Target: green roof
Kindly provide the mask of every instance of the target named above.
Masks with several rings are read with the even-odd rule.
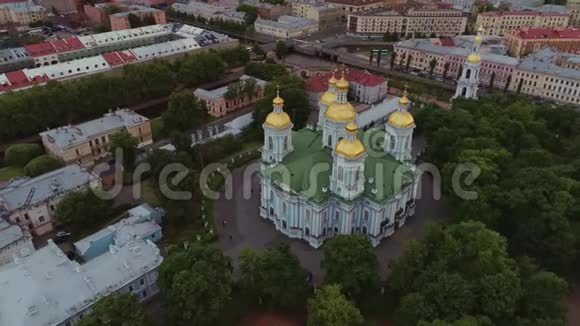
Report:
[[[332,150],[322,147],[322,132],[305,129],[293,132],[292,140],[294,149],[280,164],[266,169],[265,174],[269,175],[273,180],[286,185],[294,192],[308,197],[317,202],[324,202],[331,196],[336,196],[329,191],[329,177],[332,166]],[[384,131],[377,129],[372,129],[367,131],[359,131],[357,136],[365,145],[368,154],[365,163],[365,169],[364,173],[366,180],[364,196],[378,203],[382,203],[393,197],[394,193],[399,192],[394,190],[395,172],[402,164],[386,153],[381,148],[384,137]],[[403,179],[403,184],[408,184],[412,179],[410,172],[405,172]],[[370,144],[365,143],[365,139],[370,140]],[[328,189],[325,193],[322,188]],[[372,177],[373,183],[369,183]],[[324,169],[325,165],[329,168]],[[288,173],[284,172],[287,168]],[[373,192],[376,187],[377,191]]]

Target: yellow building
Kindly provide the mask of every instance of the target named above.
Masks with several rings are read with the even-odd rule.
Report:
[[[468,17],[458,10],[452,9],[410,9],[405,12],[389,11],[374,11],[363,13],[351,14],[348,16],[347,29],[349,33],[365,35],[380,35],[388,33],[395,33],[407,37],[420,33],[429,35],[434,34],[438,36],[449,36],[460,35],[465,33]]]
[[[507,48],[510,55],[516,57],[522,57],[534,52],[543,48],[550,47],[557,48],[559,51],[571,53],[580,53],[580,29],[573,28],[557,29],[549,29],[539,28],[531,29],[525,28],[525,29],[509,31],[505,33],[504,37]]]
[[[475,26],[481,26],[483,35],[489,35],[502,36],[509,31],[524,28],[556,28],[560,27],[564,28],[568,26],[569,22],[569,17],[567,14],[551,12],[527,11],[490,11],[478,14]]]
[[[47,17],[47,11],[44,7],[37,5],[32,2],[21,2],[19,3],[12,3],[0,4],[0,24],[4,25],[9,23],[21,25],[28,25],[35,22],[45,20]]]
[[[343,21],[343,9],[338,6],[331,4],[325,4],[324,2],[303,0],[304,1],[297,1],[292,3],[292,16],[306,18],[314,20],[319,23],[319,29],[322,30]]]

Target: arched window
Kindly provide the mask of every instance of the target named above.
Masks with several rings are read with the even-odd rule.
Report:
[[[310,236],[310,230],[307,226],[305,229],[305,234],[306,236]]]
[[[306,213],[305,223],[308,224],[310,224],[311,215],[311,211],[309,210],[307,210]]]
[[[364,222],[367,223],[369,219],[369,212],[370,211],[366,210],[364,212]]]
[[[340,212],[337,210],[335,213],[335,223],[339,223],[338,222],[340,216]]]
[[[344,176],[344,174],[343,167],[339,166],[338,169],[338,180],[342,181]]]
[[[332,139],[331,135],[328,135],[327,144],[329,147],[332,146]]]
[[[288,137],[284,137],[284,143],[283,147],[284,145],[284,150],[287,150],[288,148]]]
[[[366,235],[367,233],[367,228],[368,227],[364,226],[362,228],[362,233]]]
[[[355,172],[355,182],[358,182],[360,177],[360,170],[358,167]]]
[[[271,136],[269,136],[268,139],[268,146],[269,150],[273,150],[273,140]]]
[[[335,234],[339,234],[339,230],[338,227],[334,227],[334,231],[333,229],[334,233]]]
[[[394,150],[395,146],[395,142],[396,140],[394,135],[389,135],[390,140],[389,141],[389,151],[390,151]]]
[[[467,69],[466,72],[466,78],[469,79],[471,75],[471,69]]]
[[[467,92],[467,88],[465,87],[463,87],[461,93],[461,95],[465,97]]]

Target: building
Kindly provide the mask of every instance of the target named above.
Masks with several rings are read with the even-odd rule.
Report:
[[[61,14],[65,14],[76,13],[78,8],[77,7],[78,4],[76,0],[39,0],[39,4],[41,5],[51,12]]]
[[[42,85],[52,80],[79,78],[89,75],[121,68],[125,65],[145,62],[156,59],[178,57],[186,53],[238,46],[239,42],[225,35],[188,25],[177,24],[147,26],[134,29],[123,30],[58,40],[52,40],[24,46],[24,54],[18,59],[13,57],[5,62],[0,62],[0,70],[6,71],[15,66],[36,67],[0,73],[0,93],[25,89],[37,85]],[[12,52],[1,52],[9,55],[15,51],[11,48]]]
[[[453,39],[445,39],[444,45],[437,45],[432,43],[439,40],[419,39],[413,39],[399,42],[394,45],[395,61],[396,66],[405,67],[408,65],[410,70],[420,72],[426,74],[430,73],[431,68],[430,63],[434,62],[433,74],[448,79],[458,79],[464,64],[465,58],[469,55],[474,42],[463,42],[464,47],[460,47],[455,43]],[[518,59],[512,57],[481,51],[480,55],[481,61],[479,75],[479,87],[490,87],[502,90],[509,84],[514,70],[518,64]],[[485,37],[482,37],[484,43],[486,42]]]
[[[317,21],[319,25],[319,29],[322,30],[342,22],[344,16],[343,9],[333,4],[329,4],[322,1],[312,0],[302,0],[298,1],[292,2],[292,16],[293,16],[311,19]]]
[[[267,82],[262,80],[245,75],[243,75],[240,80],[229,85],[235,84],[233,88],[238,90],[243,93],[244,87],[254,83],[254,92],[250,97],[246,94],[228,94],[228,90],[233,86],[226,86],[211,90],[197,89],[194,93],[198,99],[205,101],[209,114],[215,117],[221,117],[229,113],[250,105],[255,103],[263,97],[265,88]]]
[[[66,254],[50,240],[47,246],[0,268],[0,292],[7,295],[0,296],[0,325],[21,326],[44,326],[49,325],[70,326],[75,324],[86,315],[90,313],[94,304],[103,297],[115,293],[133,293],[140,302],[147,302],[160,291],[157,285],[158,269],[163,259],[157,246],[153,242],[136,238],[119,244],[111,244],[106,252],[81,264],[68,258]]]
[[[0,218],[0,265],[6,264],[13,261],[15,257],[23,257],[28,255],[35,250],[34,246],[32,242],[32,237],[28,231],[23,229],[19,226],[8,222],[1,217]]]
[[[516,30],[524,28],[564,28],[568,26],[569,22],[569,18],[567,14],[550,12],[530,11],[490,11],[478,14],[475,25],[483,28],[482,35],[490,35],[503,36],[507,31]]]
[[[46,20],[48,13],[45,8],[30,1],[24,2],[12,2],[0,4],[0,24],[3,25],[7,24],[28,25],[35,22]]]
[[[19,225],[31,231],[35,235],[42,235],[53,230],[54,215],[57,204],[67,193],[86,190],[90,188],[98,188],[101,180],[94,174],[78,165],[74,164],[44,174],[33,178],[17,178],[0,188],[0,216],[8,219],[11,223]]]
[[[258,0],[241,0],[239,4],[245,4],[257,8],[258,12],[258,16],[263,19],[270,20],[274,20],[282,16],[291,14],[292,10],[291,6],[289,6],[282,4],[272,4]]]
[[[154,243],[158,242],[163,238],[161,225],[163,216],[165,215],[165,211],[160,208],[154,208],[147,204],[143,204],[128,210],[126,218],[95,233],[74,243],[74,247],[76,252],[84,261],[88,261],[101,255],[107,252],[111,245],[121,246],[135,239],[146,241],[148,240]]]
[[[407,217],[414,214],[416,192],[418,179],[414,174],[415,168],[411,161],[412,136],[415,125],[413,117],[407,110],[409,101],[406,95],[399,99],[399,108],[390,114],[384,129],[378,127],[362,133],[356,125],[357,113],[347,99],[349,84],[343,75],[339,81],[332,77],[329,81],[328,96],[323,95],[319,104],[322,118],[318,123],[318,129],[308,128],[292,132],[293,124],[288,114],[283,111],[284,100],[278,96],[273,101],[274,110],[266,118],[263,124],[264,134],[264,146],[262,150],[261,175],[261,193],[260,216],[274,224],[277,230],[291,238],[303,239],[316,249],[326,240],[340,234],[365,234],[375,247],[381,240],[389,236],[405,223]],[[383,144],[367,144],[368,135],[372,139],[384,139]]]
[[[368,12],[352,14],[348,14],[347,29],[348,33],[363,36],[374,36],[388,34],[396,34],[405,37],[412,37],[417,33],[440,36],[447,36],[460,35],[465,32],[467,21],[467,16],[459,10],[451,9],[414,9],[412,8],[405,11],[385,10],[377,10]]]
[[[556,49],[549,48],[545,48],[524,58],[513,72],[513,81],[510,85],[510,90],[519,93],[531,96],[544,98],[563,103],[580,104],[580,70],[574,68],[570,68],[570,61],[577,61],[578,57],[559,53]]]
[[[346,71],[345,75],[350,84],[350,94],[352,99],[356,102],[368,104],[375,103],[383,99],[387,96],[387,82],[384,77],[380,76],[374,75],[366,71],[353,70]],[[328,80],[331,79],[333,73],[322,73],[314,76],[305,81],[305,88],[309,96],[310,103],[315,106],[319,103],[323,94],[327,91],[328,85]]]
[[[161,10],[153,8],[136,5],[127,6],[127,11],[113,14],[109,16],[111,29],[113,31],[133,28],[132,27],[129,20],[129,15],[131,14],[136,16],[143,21],[147,19],[151,19],[155,21],[155,24],[166,24],[167,22],[165,12]]]
[[[580,0],[568,0],[566,5],[569,14],[570,20],[569,25],[575,27],[580,27]]]
[[[451,4],[454,9],[460,10],[467,13],[471,13],[473,10],[474,5],[476,2],[476,0],[443,0],[443,2]]]
[[[311,19],[282,15],[276,20],[268,20],[260,18],[257,19],[254,24],[254,28],[256,32],[286,39],[293,38],[298,38],[319,31],[318,22]]]
[[[506,32],[504,36],[508,49],[510,55],[517,57],[522,57],[546,47],[550,47],[555,48],[562,52],[575,53],[580,53],[580,29],[572,28],[557,29],[537,28],[531,29],[525,28],[523,29]]]
[[[112,136],[123,130],[125,130],[138,141],[138,148],[148,145],[153,143],[150,120],[128,109],[120,109],[107,113],[101,118],[76,125],[63,126],[40,133],[41,138],[46,151],[50,155],[62,161],[66,164],[78,162],[84,166],[91,166],[98,160],[109,156],[109,145]]]
[[[390,4],[395,4],[401,1],[394,1],[372,0],[329,0],[325,2],[335,5],[342,9],[343,13],[343,17],[345,17],[349,14],[354,13],[365,12],[367,11],[385,7],[385,5]]]
[[[470,99],[477,99],[477,95],[479,84],[479,80],[481,65],[481,57],[479,51],[482,41],[481,28],[474,40],[473,46],[470,53],[464,62],[460,76],[457,82],[456,91],[453,98],[462,97]]]
[[[26,67],[30,65],[33,60],[28,53],[25,48],[21,47],[14,48],[4,49],[0,50],[0,73],[21,69]]]

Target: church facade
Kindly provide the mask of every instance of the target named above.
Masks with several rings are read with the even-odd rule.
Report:
[[[260,214],[262,218],[271,221],[277,230],[291,238],[303,239],[316,249],[326,240],[340,234],[365,234],[374,246],[403,226],[408,216],[414,215],[418,180],[415,176],[415,167],[411,160],[412,137],[415,126],[413,117],[408,111],[409,101],[406,94],[399,100],[399,109],[390,114],[384,128],[376,128],[365,131],[359,130],[355,122],[357,115],[356,110],[347,100],[349,84],[344,75],[338,80],[333,76],[328,82],[328,90],[320,97],[319,104],[320,115],[317,127],[292,131],[293,124],[288,114],[283,111],[284,100],[278,95],[273,101],[273,111],[267,116],[263,125],[265,139],[262,151],[261,172],[261,191]]]

